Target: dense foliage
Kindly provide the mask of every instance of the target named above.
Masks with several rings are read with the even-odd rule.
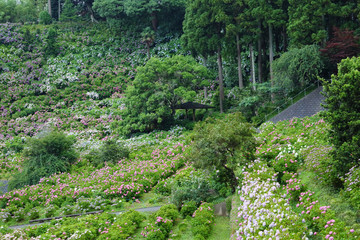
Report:
[[[0,195],[0,239],[207,239],[224,239],[228,237],[214,237],[219,218],[214,216],[213,205],[225,200],[228,208],[232,199],[232,238],[241,239],[257,238],[288,239],[359,239],[360,194],[359,189],[359,93],[358,75],[360,63],[357,58],[343,60],[337,74],[325,84],[327,114],[310,118],[263,124],[257,131],[244,118],[259,125],[268,119],[268,114],[320,77],[328,78],[328,73],[335,72],[335,65],[347,56],[358,56],[359,6],[355,1],[234,0],[196,1],[172,0],[75,0],[23,1],[0,0],[0,32],[0,182],[11,179],[9,192]],[[76,218],[65,218],[42,225],[14,231],[7,226],[25,223],[34,219],[84,213],[100,210],[105,213]],[[189,101],[213,105],[215,110],[198,110],[195,118],[199,120],[211,115],[206,121],[197,124],[187,119],[187,111],[175,109],[177,105]],[[130,209],[165,204],[154,214],[141,214]],[[232,114],[217,115],[218,110]],[[195,127],[192,135],[186,131]]]
[[[337,72],[337,64],[343,59],[350,57],[357,56],[360,50],[359,40],[358,36],[354,36],[354,31],[352,31],[345,29],[344,30],[334,27],[334,31],[333,36],[330,40],[326,42],[326,46],[320,50],[327,59],[331,64],[329,66],[331,73]]]
[[[203,66],[197,63],[194,59],[189,56],[184,57],[179,55],[169,58],[160,59],[158,58],[151,58],[144,67],[139,67],[135,78],[131,85],[127,86],[125,105],[126,109],[124,113],[123,122],[123,133],[129,133],[139,131],[148,132],[162,127],[171,124],[174,119],[175,107],[178,104],[194,100],[200,92],[204,86],[208,85],[210,76],[208,70]]]
[[[320,75],[323,68],[323,63],[320,54],[319,47],[315,45],[307,45],[300,49],[294,48],[283,54],[279,58],[274,61],[274,80],[275,84],[279,87],[286,93],[292,92],[295,89],[300,87],[301,88],[314,82],[317,81],[317,76]]]
[[[54,131],[42,133],[38,135],[38,138],[29,139],[24,151],[24,155],[26,159],[23,165],[23,170],[19,174],[15,175],[9,185],[10,189],[19,188],[24,186],[37,184],[41,178],[50,176],[55,173],[67,172],[78,157],[73,146],[76,140],[72,136],[67,136],[63,133]]]
[[[360,92],[359,72],[360,66],[360,58],[354,58],[356,57],[344,59],[339,65],[337,75],[332,75],[332,78],[330,82],[324,82],[324,87],[326,99],[325,102],[325,106],[327,110],[324,114],[327,121],[331,124],[332,130],[330,133],[331,141],[334,145],[333,155],[335,159],[334,166],[339,177],[343,177],[349,170],[351,168],[359,164],[360,154],[360,121],[360,104],[359,100]]]
[[[276,124],[270,123],[264,124],[260,127],[258,137],[262,141],[256,152],[257,159],[242,169],[242,185],[235,198],[234,231],[237,231],[230,239],[245,239],[251,237],[257,238],[270,237],[278,237],[282,239],[299,239],[303,238],[316,239],[358,239],[360,233],[357,218],[360,208],[354,202],[357,191],[353,189],[357,184],[355,167],[347,176],[346,183],[347,187],[346,192],[337,193],[327,179],[331,175],[333,159],[329,154],[329,140],[327,134],[331,126],[317,116],[312,118],[298,119],[280,122]],[[350,195],[352,200],[347,199]]]
[[[194,142],[192,150],[191,161],[193,161],[195,167],[218,173],[218,181],[228,184],[230,185],[234,192],[238,182],[234,172],[238,166],[254,160],[254,153],[256,145],[256,141],[253,135],[254,131],[253,127],[248,123],[245,120],[240,113],[226,115],[223,119],[217,119],[217,120],[209,118],[204,121],[199,123],[195,126],[192,138]]]

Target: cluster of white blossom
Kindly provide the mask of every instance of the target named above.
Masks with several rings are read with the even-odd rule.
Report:
[[[99,94],[93,91],[91,92],[87,92],[86,95],[92,99],[98,99],[99,98]]]
[[[276,173],[265,164],[258,160],[253,163],[249,164],[243,171],[244,178],[242,188],[238,192],[241,204],[238,208],[237,221],[238,228],[233,238],[238,240],[245,239],[306,239],[306,226],[291,209],[286,196],[280,196],[280,186],[276,179]]]
[[[61,75],[56,78],[53,83],[58,87],[62,88],[70,85],[70,83],[78,81],[78,77],[73,74],[69,72],[66,73]]]

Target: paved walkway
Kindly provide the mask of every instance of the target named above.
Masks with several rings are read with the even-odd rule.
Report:
[[[325,98],[320,92],[322,91],[322,86],[321,86],[303,98],[275,116],[269,120],[275,123],[279,121],[285,120],[289,120],[296,117],[297,118],[302,118],[307,116],[311,116],[319,112],[320,111],[324,110],[324,109],[321,105]]]
[[[135,209],[133,210],[140,212],[155,212],[159,210],[161,206],[156,206],[152,207],[142,208]],[[43,223],[35,223],[19,225],[9,226],[10,229],[19,229],[34,226],[43,224],[46,222],[41,222]],[[126,211],[120,211],[118,212],[110,212],[108,213],[118,215],[124,212]]]
[[[6,180],[0,180],[0,195],[1,195],[7,192],[8,190],[8,181]]]

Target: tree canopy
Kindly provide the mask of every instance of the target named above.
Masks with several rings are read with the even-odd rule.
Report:
[[[230,185],[234,192],[234,190],[238,183],[234,172],[236,168],[254,159],[256,141],[253,135],[255,133],[254,129],[250,124],[246,122],[244,117],[239,113],[227,114],[222,120],[209,118],[202,122],[197,123],[194,129],[192,154],[190,159],[193,161],[196,168],[204,169],[210,172],[217,172],[224,178],[219,180]]]
[[[323,64],[318,46],[314,45],[308,45],[301,48],[294,48],[283,54],[279,58],[275,60],[274,65],[274,77],[275,85],[286,91],[287,93],[292,91],[296,88],[302,87],[317,80],[317,77],[321,72],[323,68]]]
[[[161,59],[154,57],[149,60],[146,65],[137,69],[137,74],[132,84],[127,87],[126,94],[126,109],[124,115],[124,131],[127,133],[139,131],[150,131],[155,129],[164,127],[164,125],[172,122],[174,114],[174,106],[185,101],[192,101],[205,84],[207,86],[210,75],[208,70],[203,66],[197,63],[192,57],[178,55],[170,58]]]
[[[342,60],[338,67],[338,75],[332,75],[331,81],[324,81],[324,89],[326,98],[325,103],[325,107],[327,111],[323,113],[326,119],[332,125],[332,131],[330,132],[331,140],[335,147],[333,154],[335,161],[335,168],[341,178],[350,168],[359,163],[360,155],[360,97],[360,58],[353,57]]]

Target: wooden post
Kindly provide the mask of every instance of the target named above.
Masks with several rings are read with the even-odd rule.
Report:
[[[195,109],[193,109],[193,121],[195,121]]]
[[[188,119],[188,109],[184,109],[186,110],[186,114],[185,119]]]

